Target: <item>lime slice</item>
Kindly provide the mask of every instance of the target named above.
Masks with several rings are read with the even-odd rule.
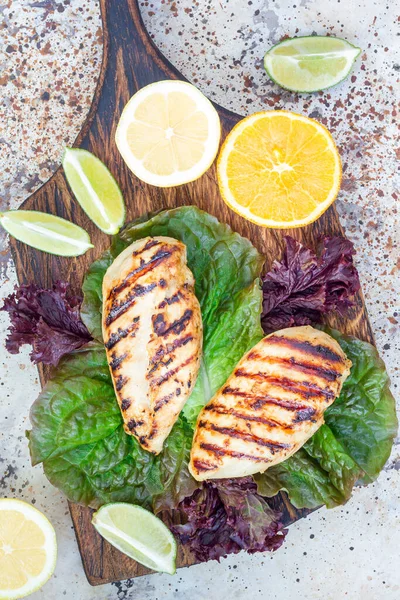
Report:
[[[282,87],[289,90],[299,92],[313,92],[322,90],[338,84],[348,76],[356,59],[362,50],[341,38],[318,36],[307,36],[287,39],[271,48],[264,57],[264,66],[270,78]]]
[[[66,148],[63,159],[63,167],[69,184],[77,200],[90,219],[104,232],[108,234],[116,234],[124,223],[125,217],[125,204],[119,186],[108,169],[96,156],[85,150],[73,148]]]
[[[153,570],[167,573],[173,575],[176,570],[176,556],[177,548],[175,538],[164,523],[153,514],[139,506],[125,503],[112,503],[102,507],[93,515],[92,522],[97,531],[109,542],[119,550],[143,565]]]
[[[0,224],[7,232],[18,240],[41,251],[61,256],[76,256],[84,254],[87,250],[94,247],[91,243],[88,233],[80,227],[66,220],[47,213],[36,211],[17,210],[0,213]]]
[[[51,576],[55,567],[57,555],[57,545],[55,532],[51,524],[43,514],[28,503],[14,499],[0,499],[0,600],[14,600],[28,596],[41,587]]]

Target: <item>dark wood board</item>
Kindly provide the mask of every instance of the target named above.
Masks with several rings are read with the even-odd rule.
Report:
[[[122,109],[133,93],[147,84],[164,79],[184,79],[153,44],[143,24],[136,0],[101,0],[104,42],[104,51],[101,72],[91,110],[75,145],[89,150],[106,163],[119,183],[127,203],[127,220],[133,219],[147,211],[189,204],[194,204],[216,216],[251,241],[266,257],[266,268],[281,252],[283,235],[288,233],[312,246],[321,235],[344,235],[335,207],[331,207],[317,222],[305,228],[289,231],[263,229],[248,222],[228,209],[219,195],[214,166],[197,181],[177,188],[162,189],[150,186],[138,180],[125,165],[115,145],[114,134]],[[23,203],[23,208],[43,211],[58,215],[79,224],[89,232],[95,247],[84,256],[75,259],[58,257],[42,253],[11,239],[11,246],[20,282],[33,282],[46,287],[58,279],[68,280],[75,289],[79,289],[88,265],[108,247],[111,239],[95,227],[72,197],[61,167],[52,178]],[[98,535],[91,524],[91,510],[75,504],[69,505],[86,575],[90,583],[94,585],[143,575],[149,571],[116,550]],[[343,320],[339,317],[330,323],[343,331],[373,343],[373,337],[361,292],[355,306],[349,318]],[[279,495],[274,502],[283,511],[285,524],[290,524],[309,512],[293,509],[285,495]],[[223,137],[241,117],[216,105],[223,128]],[[187,566],[195,563],[192,556],[180,547],[178,565]],[[46,370],[41,370],[41,379],[43,384],[48,374]]]

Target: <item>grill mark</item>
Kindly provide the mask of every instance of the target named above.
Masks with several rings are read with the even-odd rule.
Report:
[[[173,354],[165,363],[163,359],[171,354],[178,348],[185,345],[194,339],[192,335],[188,335],[184,338],[180,338],[175,340],[172,344],[168,344],[166,348],[160,347],[156,352],[151,360],[152,366],[148,372],[147,377],[151,374],[158,370],[159,366],[168,366],[176,358]]]
[[[129,399],[123,399],[121,403],[121,409],[122,411],[126,411],[131,405],[131,400]]]
[[[171,305],[180,301],[184,297],[179,289],[177,292],[170,297],[165,299],[159,304],[158,308],[161,309],[165,308],[167,305]]]
[[[156,335],[160,335],[166,328],[166,323],[164,319],[164,315],[162,314],[156,314],[158,315],[153,315],[152,318],[153,329],[156,334]]]
[[[113,298],[121,292],[127,287],[130,286],[141,277],[153,270],[163,262],[166,258],[170,257],[173,252],[177,250],[177,248],[172,248],[171,250],[159,249],[151,258],[148,262],[144,262],[137,268],[129,272],[122,282],[113,288],[111,290],[108,296],[108,299]],[[142,253],[146,248],[139,252]]]
[[[341,374],[337,370],[325,368],[320,366],[305,362],[298,361],[293,357],[288,358],[278,357],[267,357],[263,356],[262,360],[270,364],[275,364],[277,363],[286,366],[295,367],[296,370],[304,373],[314,375],[323,379],[330,382],[335,381],[339,378]]]
[[[175,339],[172,343],[168,343],[165,347],[161,346],[156,350],[151,361],[154,364],[178,348],[184,346],[188,343],[193,340],[193,336],[191,334],[187,334],[184,337]]]
[[[128,326],[128,327],[124,329],[118,328],[117,331],[111,334],[108,340],[105,344],[106,349],[109,350],[113,348],[120,340],[125,338],[131,333],[133,338],[136,333],[136,331],[139,325],[138,324],[140,318],[139,316],[134,318],[132,324]]]
[[[298,423],[308,421],[315,423],[316,419],[312,417],[314,417],[316,413],[315,409],[314,409],[310,408],[300,412],[297,414],[293,421],[294,423]]]
[[[266,447],[271,450],[273,455],[277,450],[288,449],[292,446],[289,444],[281,443],[258,437],[253,434],[228,427],[221,427],[214,424],[203,421],[199,421],[199,426],[207,430],[212,430],[232,438],[240,439],[246,442],[254,443],[258,445]]]
[[[172,363],[175,357],[173,356],[174,357],[170,357],[165,363],[162,359],[155,363],[153,365],[148,371],[146,377],[149,378],[149,376],[153,374],[154,372],[158,370],[159,367],[164,366],[166,367],[167,366]]]
[[[128,295],[126,299],[122,302],[117,304],[113,303],[106,318],[106,326],[108,326],[116,320],[123,314],[132,306],[135,304],[136,298],[145,295],[156,287],[157,283],[152,283],[144,287],[139,284],[137,284]]]
[[[117,356],[114,351],[111,355],[112,360],[109,364],[110,367],[112,371],[118,370],[121,366],[122,362],[127,358],[128,354],[129,353],[124,353],[118,356]]]
[[[307,400],[313,398],[322,396],[327,400],[333,400],[336,396],[332,390],[321,388],[315,384],[310,382],[303,384],[300,382],[296,382],[284,377],[279,377],[258,373],[249,373],[241,369],[237,369],[233,374],[238,377],[243,377],[260,381],[264,381],[272,385],[294,393]]]
[[[248,359],[255,360],[273,365],[280,364],[287,368],[287,366],[294,367],[298,371],[308,374],[315,375],[329,381],[335,381],[340,376],[339,372],[333,369],[326,368],[306,362],[302,362],[293,357],[288,358],[273,356],[266,356],[261,354],[256,351],[251,351],[248,355]]]
[[[153,439],[156,434],[157,434],[158,430],[158,428],[156,424],[153,424],[152,428],[151,429],[150,434],[148,436],[148,440]]]
[[[118,375],[117,379],[116,377],[115,387],[117,392],[121,391],[121,390],[124,386],[129,380],[128,377],[120,375]]]
[[[144,422],[145,421],[141,420],[136,421],[135,419],[131,419],[127,424],[128,429],[131,431],[136,432],[136,429],[144,424]],[[143,439],[145,439],[144,437]]]
[[[161,244],[162,242],[153,238],[151,238],[145,245],[142,249],[137,250],[133,252],[132,251],[132,256],[137,256],[141,254],[145,251],[151,249],[151,248]]]
[[[281,337],[273,335],[267,338],[266,344],[271,343],[288,347],[304,351],[305,352],[310,355],[318,357],[322,357],[332,362],[344,363],[344,358],[329,348],[321,344],[314,345],[308,341],[303,341],[292,338]]]
[[[178,335],[186,328],[192,317],[193,311],[187,308],[184,313],[180,318],[176,320],[168,327],[164,320],[162,315],[158,315],[155,317],[153,317],[153,325],[154,331],[158,336],[163,337],[167,337],[171,333]]]
[[[154,412],[155,412],[159,411],[162,407],[168,404],[171,399],[175,396],[175,392],[173,392],[163,397],[157,401],[154,407]]]
[[[223,449],[213,444],[201,442],[200,444],[200,448],[209,452],[219,457],[230,456],[234,458],[245,459],[251,460],[257,462],[267,462],[264,458],[259,456],[255,456],[227,449]]]
[[[294,426],[290,425],[284,424],[278,421],[260,416],[250,415],[243,414],[231,409],[226,409],[223,405],[209,404],[204,407],[204,411],[208,411],[223,415],[230,415],[242,420],[260,423],[272,428],[279,427],[283,429],[292,430]]]
[[[150,383],[153,387],[155,386],[159,386],[166,382],[167,381],[181,369],[188,365],[189,364],[194,361],[195,357],[195,354],[193,354],[182,363],[173,369],[172,369],[157,379],[153,379]]]
[[[216,466],[209,463],[205,461],[202,461],[198,459],[193,459],[192,463],[194,468],[199,472],[204,471],[211,471],[216,469]]]
[[[253,409],[257,410],[268,404],[273,404],[291,411],[295,411],[312,410],[316,413],[316,409],[307,405],[297,403],[294,401],[276,398],[266,395],[259,395],[243,392],[238,389],[227,387],[222,390],[222,394],[231,394],[255,402],[249,404]]]

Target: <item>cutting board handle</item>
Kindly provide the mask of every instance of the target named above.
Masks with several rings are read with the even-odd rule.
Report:
[[[143,23],[137,0],[101,0],[101,11],[103,23],[104,41],[104,55],[108,63],[109,78],[121,73],[121,69],[128,81],[130,88],[135,91],[148,84],[158,80],[167,79],[184,79],[175,68],[163,55],[153,42]]]
[[[119,116],[130,97],[141,88],[151,83],[166,79],[176,79],[187,81],[154,44],[143,22],[137,0],[100,0],[103,28],[103,37],[104,43],[102,67],[93,103],[87,119],[75,143],[78,146],[88,147],[90,143],[85,138],[89,131],[94,116],[103,121],[108,121],[110,111],[114,116],[114,130]],[[237,122],[239,117],[230,111],[216,105],[223,123],[228,131]]]

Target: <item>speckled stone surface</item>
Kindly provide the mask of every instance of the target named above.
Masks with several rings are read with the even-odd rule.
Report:
[[[398,399],[400,334],[399,181],[396,177],[396,148],[398,159],[400,46],[395,2],[344,0],[268,0],[176,1],[160,0],[141,2],[143,18],[157,45],[188,79],[197,84],[210,98],[244,115],[261,109],[286,108],[313,116],[329,126],[340,148],[344,167],[344,181],[337,205],[348,235],[356,245],[358,266],[377,344],[391,374],[393,389]],[[60,553],[54,577],[32,599],[170,599],[269,598],[273,600],[398,600],[400,593],[399,547],[400,543],[400,446],[395,446],[390,462],[374,485],[356,491],[347,506],[329,511],[323,509],[291,527],[285,546],[274,555],[241,555],[179,571],[175,577],[157,575],[91,589],[84,576],[65,499],[46,480],[40,468],[31,469],[24,432],[29,426],[28,411],[39,389],[36,370],[29,364],[28,349],[16,357],[7,355],[2,347],[0,365],[0,495],[24,498],[45,512],[56,528]],[[89,108],[101,59],[101,30],[98,4],[93,0],[0,1],[0,208],[16,207],[53,172],[59,162],[63,146],[74,140]],[[300,96],[282,91],[268,80],[262,68],[262,57],[267,47],[287,35],[303,35],[313,33],[339,35],[364,48],[350,78],[340,86],[321,94]],[[17,279],[8,255],[6,240],[2,238],[0,296],[8,295]],[[4,338],[8,319],[0,312],[1,344]]]

